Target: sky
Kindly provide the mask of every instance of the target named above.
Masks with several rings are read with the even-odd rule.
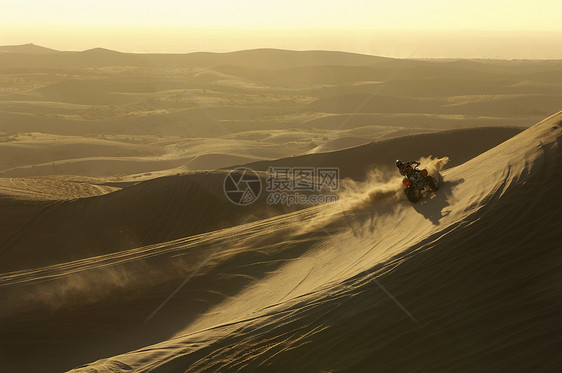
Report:
[[[128,52],[157,52],[228,51],[261,47],[293,49],[324,49],[402,57],[414,54],[419,57],[544,58],[562,58],[562,23],[559,18],[562,13],[562,2],[555,0],[513,1],[497,0],[476,0],[460,2],[452,0],[403,0],[399,1],[361,0],[326,0],[318,1],[296,0],[272,1],[263,0],[151,1],[112,0],[54,1],[27,0],[8,2],[4,0],[0,17],[0,45],[9,45],[31,43],[62,50],[80,50],[101,47]]]

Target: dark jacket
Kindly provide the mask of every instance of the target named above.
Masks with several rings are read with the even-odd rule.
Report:
[[[415,161],[410,161],[405,163],[399,168],[399,170],[400,174],[404,176],[408,177],[415,172],[414,167],[412,166],[419,165],[420,165],[420,163]]]

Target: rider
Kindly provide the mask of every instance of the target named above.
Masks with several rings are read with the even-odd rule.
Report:
[[[419,166],[421,164],[418,162],[414,161],[410,161],[405,163],[400,160],[396,160],[395,164],[399,170],[400,174],[404,176],[409,177],[415,174],[415,170],[413,166],[415,165]]]

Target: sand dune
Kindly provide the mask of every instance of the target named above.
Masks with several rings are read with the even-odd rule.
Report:
[[[267,217],[269,213],[264,202],[247,209],[237,207],[226,200],[222,187],[225,174],[218,172],[173,176],[147,181],[104,196],[45,204],[5,203],[3,218],[10,229],[1,231],[3,261],[0,265],[2,272],[37,267],[79,259],[197,234],[240,223],[247,219],[257,219]],[[42,251],[46,255],[33,255]]]
[[[0,372],[125,372],[273,371],[286,372],[400,372],[561,371],[560,285],[560,197],[562,65],[560,61],[440,60],[404,60],[337,52],[261,49],[228,53],[136,54],[97,48],[80,52],[58,51],[32,45],[0,47],[0,344]],[[255,170],[265,186],[269,167],[339,167],[339,202],[321,205],[270,205],[264,192],[249,206],[236,206],[224,194],[225,176],[240,164]],[[443,185],[414,205],[406,200],[393,160],[419,159]]]
[[[529,99],[535,95],[488,95],[454,96],[444,100],[440,98],[413,98],[378,96],[376,100],[371,101],[363,107],[362,112],[389,113],[399,112],[401,108],[406,108],[405,113],[449,114],[466,115],[477,112],[483,115],[501,114],[506,115],[513,111],[521,115],[527,115],[535,111],[547,114],[556,109],[561,97],[559,93],[551,95],[541,95],[540,104],[526,107],[526,103],[533,102]],[[311,106],[317,111],[329,113],[349,113],[354,111],[357,106],[357,102],[365,102],[369,95],[350,95],[348,96],[336,96],[314,102]]]
[[[278,208],[268,207],[263,196],[257,204],[244,208],[232,205],[224,196],[222,182],[227,171],[216,171],[177,175],[144,181],[115,193],[104,196],[36,207],[44,217],[30,224],[21,210],[26,211],[31,206],[19,204],[5,209],[3,216],[9,223],[10,229],[0,232],[0,240],[6,253],[0,269],[4,271],[37,267],[170,240],[210,231],[291,211],[295,208]],[[447,155],[452,165],[459,164],[517,134],[520,130],[516,128],[484,128],[452,131],[398,138],[331,153],[324,153],[271,161],[245,164],[253,169],[265,172],[271,166],[339,167],[342,179],[347,177],[357,180],[364,180],[370,170],[375,169],[387,171],[397,157],[404,156],[415,159],[432,155],[439,156]],[[67,199],[103,194],[115,190],[106,186],[35,179],[23,179],[17,187],[12,178],[3,189],[5,196],[33,196],[56,183],[70,186],[62,188],[68,190],[73,185],[90,185],[91,194],[79,195],[70,192]],[[231,163],[245,159],[209,154],[194,160],[190,167],[205,168],[206,163],[217,164],[216,157],[228,158]],[[51,248],[47,256],[35,256],[31,253],[42,251],[46,246]],[[58,194],[64,195],[64,190],[57,189]],[[27,213],[28,219],[32,218],[34,214]],[[476,139],[486,138],[475,144]],[[48,193],[41,199],[48,199]],[[33,172],[41,172],[35,167]],[[361,166],[356,162],[362,159]],[[80,219],[70,219],[75,216]]]
[[[367,370],[375,365],[379,371],[444,370],[450,371],[497,370],[523,371],[555,369],[560,363],[556,350],[561,338],[557,327],[560,289],[553,284],[560,280],[558,246],[561,235],[554,217],[562,201],[554,186],[559,179],[561,122],[562,114],[548,119],[509,141],[444,174],[445,184],[439,195],[412,214],[412,206],[394,200],[389,204],[376,198],[370,208],[378,219],[372,223],[362,223],[362,214],[351,201],[351,211],[343,206],[325,206],[325,212],[315,212],[311,218],[326,218],[308,225],[310,234],[301,245],[298,254],[261,280],[197,318],[171,339],[141,350],[96,362],[76,371],[112,369],[147,371],[258,369],[307,371],[314,370]],[[391,234],[396,220],[413,228],[409,236]],[[308,229],[289,225],[281,229],[300,237]],[[378,281],[403,304],[405,313],[377,285]],[[262,223],[273,236],[278,229],[277,221]],[[244,251],[265,250],[264,245],[245,244]],[[536,195],[535,204],[524,203],[521,198],[530,194]],[[323,227],[331,233],[320,239],[313,234]],[[509,341],[502,338],[504,328],[514,330]],[[254,272],[240,268],[236,275],[257,276]],[[288,242],[284,248],[287,256],[295,247]],[[299,214],[291,217],[301,223],[306,217]],[[273,241],[268,250],[281,251]],[[217,261],[227,253],[212,254]],[[349,214],[346,221],[342,216],[342,211]],[[227,252],[236,251],[234,243]]]
[[[34,45],[2,47],[0,97],[0,154],[14,154],[0,161],[0,176],[17,178],[61,176],[100,177],[99,182],[113,182],[153,175],[172,175],[182,171],[221,168],[247,161],[273,159],[340,149],[402,134],[475,127],[504,126],[528,127],[539,120],[558,111],[562,88],[560,61],[506,61],[404,60],[329,51],[294,51],[263,49],[225,53],[158,54],[154,55],[123,53],[100,48],[79,52],[56,51]],[[191,148],[194,142],[218,145],[211,155]],[[51,140],[29,145],[21,141],[24,136],[38,137],[39,132]],[[276,134],[263,143],[256,134]],[[61,136],[73,138],[65,147],[61,142]],[[77,152],[67,152],[66,146],[76,146]],[[293,140],[285,142],[286,134],[294,134]],[[138,149],[138,154],[131,154],[133,148]]]
[[[368,176],[368,172],[373,169],[384,171],[394,171],[394,160],[399,159],[417,159],[430,156],[441,157],[449,157],[449,166],[456,166],[495,146],[520,132],[519,128],[473,128],[464,130],[441,131],[433,133],[413,135],[384,140],[352,148],[329,153],[311,154],[271,161],[264,161],[254,162],[246,165],[255,170],[265,171],[270,167],[338,167],[342,178],[350,177],[354,180],[365,180]]]
[[[556,215],[562,201],[555,191],[559,176],[562,113],[547,119],[507,141],[455,167],[442,171],[444,183],[439,192],[419,205],[411,205],[402,197],[398,178],[349,184],[338,202],[204,234],[160,243],[1,275],[4,304],[2,329],[10,343],[2,347],[9,353],[6,368],[30,369],[48,359],[54,371],[104,357],[75,371],[195,371],[249,369],[281,371],[368,370],[375,365],[379,371],[444,370],[448,371],[553,369],[560,364],[554,347],[560,342],[556,324],[560,302],[557,247],[560,237]],[[19,360],[31,337],[37,344],[33,359]],[[161,303],[185,278],[191,279],[171,300],[152,316]],[[131,189],[96,198],[88,203],[145,188],[142,183]],[[186,218],[170,215],[170,221],[157,219],[162,228]],[[425,160],[426,164],[438,170],[445,162]],[[503,339],[505,327],[513,331],[510,340]],[[48,310],[49,316],[38,316],[39,310]],[[411,227],[406,236],[401,227]],[[135,197],[131,201],[154,200]],[[335,152],[324,156],[339,158]],[[406,144],[409,138],[395,139]],[[154,180],[153,186],[166,180]],[[381,286],[394,297],[390,299]]]
[[[33,200],[48,201],[67,200],[92,197],[109,193],[118,190],[119,188],[103,185],[90,184],[83,182],[75,182],[52,179],[42,179],[0,178],[0,198],[4,198],[17,199],[26,201]]]

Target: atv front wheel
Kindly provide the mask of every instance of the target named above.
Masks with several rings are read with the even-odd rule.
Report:
[[[404,191],[407,197],[410,202],[414,203],[418,202],[419,198],[418,193],[412,188],[405,188]]]

